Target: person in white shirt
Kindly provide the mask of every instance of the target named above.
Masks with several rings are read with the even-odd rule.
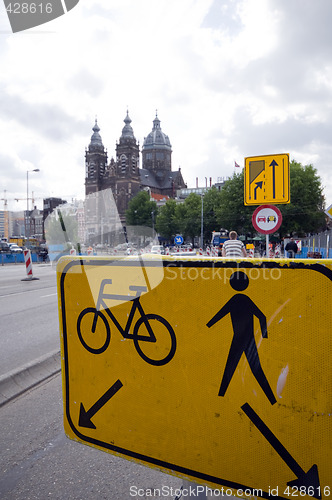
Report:
[[[222,252],[222,256],[225,257],[247,257],[246,249],[245,248],[243,242],[237,239],[237,235],[236,231],[231,231],[229,234],[230,239],[226,241],[223,245]]]

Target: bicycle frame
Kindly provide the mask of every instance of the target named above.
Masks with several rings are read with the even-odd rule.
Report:
[[[145,319],[146,315],[140,302],[140,297],[141,293],[147,291],[147,287],[143,286],[137,286],[135,285],[129,286],[129,290],[136,292],[136,295],[132,296],[115,294],[104,293],[104,287],[109,284],[112,284],[112,279],[103,279],[100,286],[96,307],[96,311],[92,326],[92,332],[94,333],[96,328],[98,313],[102,307],[107,315],[108,315],[123,337],[123,338],[134,339],[150,342],[156,342],[156,338],[148,321]],[[124,329],[120,324],[105,302],[105,299],[128,301],[132,301],[132,306]],[[136,310],[138,310],[141,316],[149,334],[149,336],[143,335],[136,335],[129,333]]]

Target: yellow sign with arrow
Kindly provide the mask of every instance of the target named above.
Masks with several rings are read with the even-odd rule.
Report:
[[[244,205],[259,205],[268,203],[275,204],[283,204],[290,203],[289,157],[288,153],[262,156],[250,157],[245,158],[244,179],[245,186],[244,191]]]
[[[331,305],[332,265],[330,260],[279,260],[187,258],[152,256],[113,259],[73,257],[63,257],[57,266],[61,339],[65,431],[69,437],[98,448],[218,489],[227,488],[235,495],[268,498],[328,498],[331,493],[331,474],[332,452],[330,436],[331,420]]]

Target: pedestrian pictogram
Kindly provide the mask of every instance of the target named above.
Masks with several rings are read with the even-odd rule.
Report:
[[[332,265],[327,258],[317,262],[298,259],[248,259],[233,261],[196,256],[184,258],[150,255],[121,258],[63,257],[57,266],[61,341],[65,433],[72,439],[218,489],[225,487],[242,497],[289,499],[301,492],[301,498],[327,499],[331,494],[331,475],[332,451],[328,437],[330,429],[331,346],[330,342]]]
[[[219,396],[224,396],[242,355],[244,353],[250,366],[252,372],[268,399],[272,405],[276,403],[276,399],[267,380],[261,365],[254,336],[254,316],[258,317],[263,338],[267,338],[267,330],[266,317],[262,312],[248,296],[240,293],[234,295],[217,313],[206,325],[210,328],[225,316],[230,313],[234,335],[228,356],[224,373],[219,391]],[[249,277],[243,272],[239,271],[232,274],[229,280],[229,284],[235,291],[242,292],[249,286]]]
[[[245,186],[244,191],[244,205],[260,205],[265,203],[280,204],[290,203],[289,159],[289,154],[278,154],[274,155],[270,155],[245,158],[244,179]]]

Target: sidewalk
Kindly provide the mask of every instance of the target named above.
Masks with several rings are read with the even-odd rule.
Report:
[[[19,368],[18,370],[12,371],[0,376],[0,407],[45,380],[60,372],[61,371],[60,352],[56,350],[36,359],[32,362]]]

